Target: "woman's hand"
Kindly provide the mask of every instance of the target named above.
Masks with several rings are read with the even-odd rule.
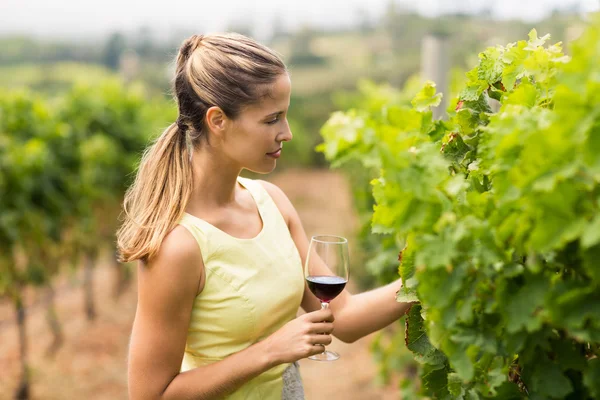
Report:
[[[331,309],[323,309],[305,314],[289,322],[263,341],[273,366],[283,363],[290,363],[309,356],[324,352],[324,346],[330,344],[332,340],[331,334],[333,330],[333,324],[334,318]]]

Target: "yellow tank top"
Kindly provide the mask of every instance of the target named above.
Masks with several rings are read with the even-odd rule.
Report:
[[[199,243],[205,267],[206,279],[203,290],[194,301],[181,371],[185,371],[215,362],[244,349],[270,335],[295,317],[303,296],[304,282],[301,260],[284,219],[271,197],[260,183],[250,179],[239,177],[238,182],[249,191],[255,201],[263,223],[262,231],[253,239],[240,239],[230,235],[201,219],[186,213],[179,223],[189,230]],[[282,374],[289,364],[282,364],[271,369],[248,382],[225,398],[229,400],[278,400],[282,398],[283,381]]]

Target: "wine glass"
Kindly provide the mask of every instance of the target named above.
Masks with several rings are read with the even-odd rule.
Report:
[[[346,238],[338,236],[328,235],[318,235],[311,238],[304,270],[308,287],[311,291],[321,302],[322,309],[328,308],[329,302],[341,293],[345,287],[349,277],[349,267],[348,242]],[[307,358],[320,361],[332,361],[336,360],[340,357],[337,353],[325,350],[325,346],[323,346],[324,352]]]

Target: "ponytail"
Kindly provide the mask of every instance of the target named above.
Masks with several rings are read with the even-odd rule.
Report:
[[[144,153],[134,183],[126,192],[123,205],[124,213],[124,221],[117,233],[117,243],[119,254],[119,261],[126,262],[137,260],[147,261],[156,255],[164,238],[175,227],[185,211],[193,189],[193,171],[190,159],[193,150],[189,143],[185,129],[181,129],[178,123],[172,123]]]

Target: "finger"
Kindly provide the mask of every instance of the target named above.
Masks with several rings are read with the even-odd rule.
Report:
[[[313,345],[328,345],[332,342],[332,338],[331,335],[325,334],[316,334],[318,335],[313,335],[310,340]]]
[[[309,332],[312,333],[320,333],[318,334],[325,333],[330,334],[332,333],[334,329],[334,325],[331,323],[318,322],[320,323],[315,323],[310,326],[310,328]]]
[[[325,350],[325,346],[323,345],[321,345],[317,344],[319,345],[314,345],[311,350],[309,356],[320,354],[324,352]]]
[[[307,314],[307,316],[308,320],[312,322],[323,322],[321,321],[333,322],[334,320],[333,314],[331,310],[327,309],[323,309]]]

